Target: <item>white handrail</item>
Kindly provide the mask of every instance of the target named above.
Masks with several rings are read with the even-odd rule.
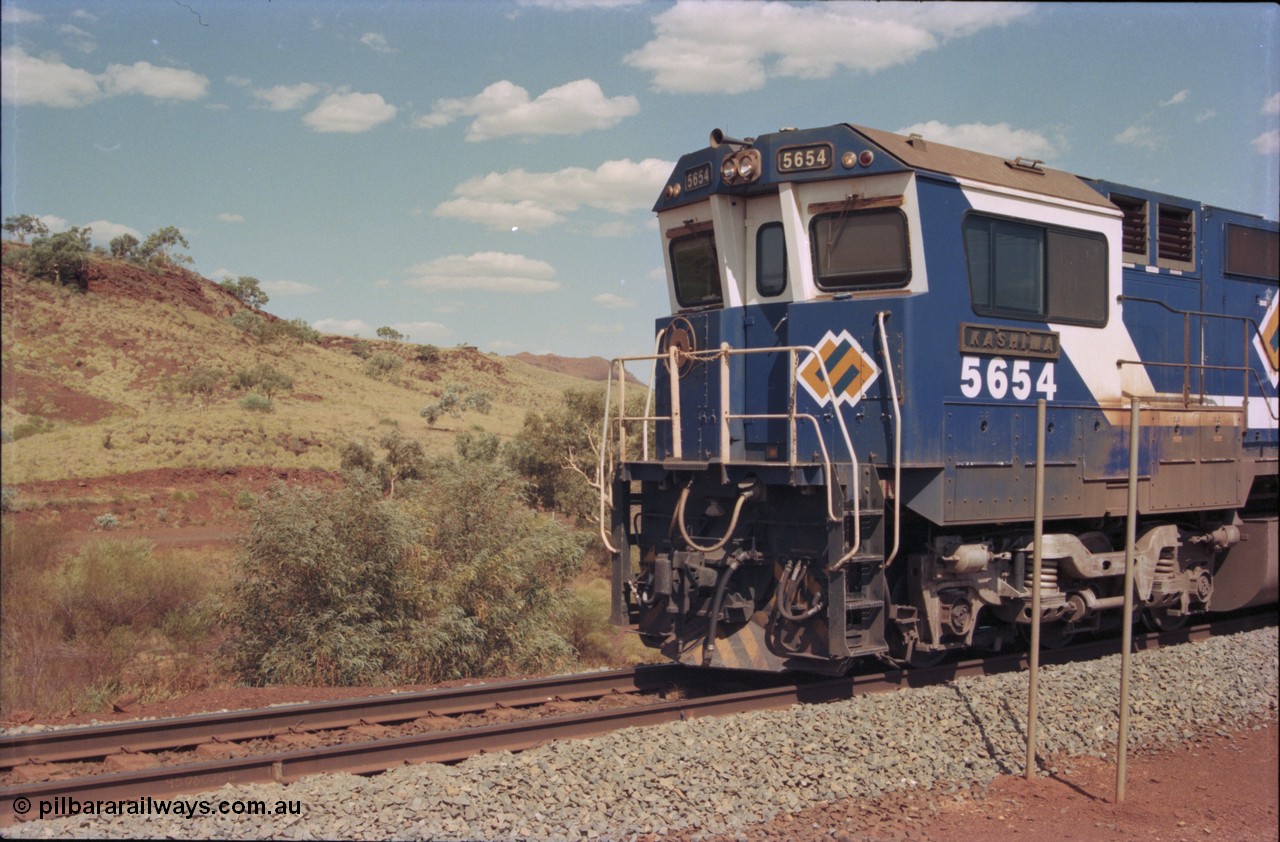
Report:
[[[824,360],[815,347],[803,345],[734,349],[724,342],[719,349],[697,352],[685,352],[673,346],[666,354],[658,353],[660,342],[653,355],[616,358],[612,361],[606,386],[605,414],[597,477],[600,489],[599,526],[602,543],[609,552],[617,553],[608,537],[605,525],[606,497],[604,482],[614,370],[621,365],[625,377],[625,363],[651,361],[655,378],[659,361],[667,362],[671,395],[671,415],[654,417],[649,414],[655,385],[651,381],[644,416],[632,417],[627,415],[625,406],[619,406],[619,435],[625,435],[625,421],[640,421],[645,424],[644,439],[644,457],[648,459],[648,421],[666,421],[672,425],[672,457],[678,460],[683,457],[680,424],[679,385],[679,366],[683,360],[721,361],[721,462],[726,465],[729,457],[728,427],[730,420],[788,420],[790,427],[789,467],[799,467],[796,448],[797,420],[803,419],[813,424],[821,454],[827,493],[827,516],[832,523],[842,519],[835,511],[832,490],[839,487],[835,472],[818,419],[810,414],[796,413],[795,375],[798,365],[798,355],[802,352],[810,354],[817,363],[823,382],[830,384],[832,380]],[[728,412],[731,390],[728,386],[728,358],[737,355],[788,353],[791,376],[788,412],[784,414],[735,414]],[[854,536],[852,546],[830,569],[839,570],[861,549],[861,496],[858,458],[845,420],[837,401],[833,398],[834,415],[852,465]]]
[[[889,311],[881,311],[876,314],[886,371],[887,372],[895,421],[894,442],[894,530],[892,551],[885,557],[884,568],[888,568],[896,557],[900,544],[900,514],[901,496],[900,492],[901,470],[901,433],[902,425],[897,388],[890,355],[884,319]]]

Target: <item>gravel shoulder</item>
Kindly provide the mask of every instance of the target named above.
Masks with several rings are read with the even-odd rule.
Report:
[[[1277,631],[1268,629],[1134,655],[1128,800],[1113,805],[1114,767],[1106,759],[1114,750],[1119,657],[1044,669],[1041,678],[1040,743],[1044,760],[1035,781],[1023,781],[1026,674],[998,675],[837,703],[631,729],[590,740],[559,743],[518,754],[481,755],[454,766],[406,766],[375,777],[317,776],[286,787],[225,787],[208,798],[297,800],[303,814],[289,817],[196,817],[89,816],[21,825],[6,832],[32,837],[364,839],[681,839],[1093,839],[1276,839]]]

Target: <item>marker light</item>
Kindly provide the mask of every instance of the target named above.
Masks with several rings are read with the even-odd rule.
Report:
[[[864,150],[859,157],[859,163],[864,167],[868,167],[874,162],[874,153],[870,150]]]

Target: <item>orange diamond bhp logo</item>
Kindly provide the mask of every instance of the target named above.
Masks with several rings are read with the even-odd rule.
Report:
[[[828,331],[816,347],[817,355],[811,354],[800,366],[797,376],[798,381],[821,406],[833,401],[837,404],[854,405],[861,399],[880,374],[880,370],[873,360],[847,331],[842,330],[839,334]],[[822,365],[825,365],[829,381],[823,377]]]
[[[1280,369],[1280,305],[1280,294],[1272,297],[1268,309],[1261,322],[1259,331],[1253,338],[1253,344],[1262,361],[1266,364],[1267,372],[1272,385],[1276,386]]]

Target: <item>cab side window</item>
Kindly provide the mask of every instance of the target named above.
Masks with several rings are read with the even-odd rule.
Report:
[[[758,228],[756,240],[756,288],[761,297],[774,297],[785,291],[787,284],[787,266],[784,231],[781,223],[768,223]]]
[[[971,213],[964,221],[964,234],[972,306],[975,314],[1100,326],[1107,322],[1107,245],[1104,236],[1094,232],[1049,227]]]

